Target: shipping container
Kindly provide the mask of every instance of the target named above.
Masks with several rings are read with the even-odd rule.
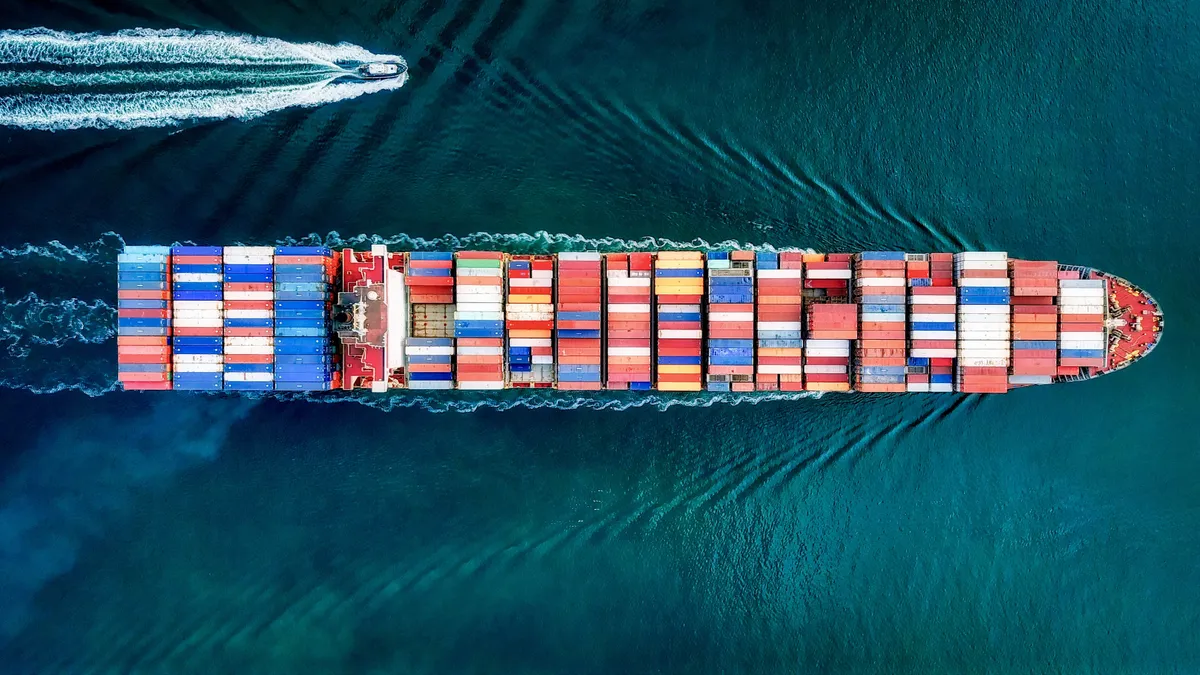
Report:
[[[702,387],[703,330],[702,315],[705,282],[703,253],[692,251],[664,251],[658,253],[654,261],[653,291],[655,298],[656,348],[654,373],[657,389],[661,391],[700,391]]]
[[[605,347],[605,388],[613,390],[627,390],[648,391],[653,387],[653,377],[651,293],[654,254],[634,252],[605,254],[605,298],[606,320]]]
[[[555,356],[558,388],[566,390],[598,390],[603,387],[602,338],[603,303],[602,298],[602,258],[598,252],[558,253],[555,283],[556,295],[555,335],[557,343]]]
[[[706,388],[711,391],[729,392],[746,390],[753,386],[755,370],[755,253],[750,251],[708,252],[706,259],[708,285],[707,294],[707,353]]]

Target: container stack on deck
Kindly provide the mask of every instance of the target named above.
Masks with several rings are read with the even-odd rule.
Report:
[[[553,331],[554,325],[553,286],[554,282],[554,257],[549,255],[512,255],[508,264],[508,293],[505,308],[508,345],[509,380],[512,386],[518,388],[552,388],[554,381]]]
[[[875,251],[860,253],[855,259],[855,298],[860,308],[861,333],[856,354],[856,390],[866,392],[904,392],[906,388],[906,303],[907,275],[906,253],[897,251]]]
[[[224,388],[228,390],[247,391],[269,391],[274,389],[275,358],[274,353],[275,316],[274,287],[274,247],[226,246],[223,251],[224,367]]]
[[[504,388],[504,254],[497,252],[461,251],[456,254],[456,275],[455,284],[457,300],[454,328],[457,355],[456,374],[458,388],[466,390],[498,390]]]
[[[172,315],[170,281],[170,248],[165,246],[126,246],[118,258],[118,380],[125,390],[166,390],[172,387],[171,319]]]
[[[606,255],[605,266],[607,298],[606,355],[607,363],[606,388],[612,390],[631,390],[646,391],[652,389],[651,283],[653,253],[614,253]]]
[[[1059,280],[1059,306],[1060,314],[1059,339],[1059,364],[1062,368],[1059,374],[1076,374],[1078,368],[1099,368],[1105,366],[1107,361],[1107,349],[1104,323],[1107,312],[1107,282],[1103,279],[1090,279],[1068,278]],[[1078,271],[1061,276],[1078,276]]]
[[[275,390],[315,391],[331,389],[334,373],[334,346],[330,336],[329,316],[333,277],[336,270],[332,249],[322,246],[294,246],[274,248],[274,312]]]
[[[905,390],[911,392],[929,392],[931,359],[926,356],[915,356],[910,352],[906,359],[905,374]],[[910,288],[928,288],[932,286],[931,269],[928,254],[905,254],[905,267],[906,285]],[[915,331],[914,324],[916,320],[912,311],[912,291],[906,291],[906,301],[909,306],[908,321],[906,327],[909,349],[915,349],[911,342],[916,339],[912,335]]]
[[[223,356],[224,352],[222,258],[222,249],[218,247],[182,246],[171,248],[172,267],[173,343],[173,388],[180,390],[218,391],[223,389]]]
[[[411,308],[411,336],[405,340],[406,367],[409,376],[408,388],[419,390],[444,390],[453,388],[453,363],[455,350],[454,333],[455,324],[453,254],[449,252],[411,252],[405,267],[405,285],[408,291]]]
[[[1002,252],[973,252],[956,254],[954,260],[959,289],[959,332],[957,390],[966,393],[1003,393],[1008,391],[1008,376],[1011,348],[1011,296],[1007,254]]]
[[[1010,386],[1051,384],[1057,372],[1057,309],[1053,302],[1058,293],[1058,263],[1054,261],[1035,261],[1011,260],[1010,265],[1012,284],[1012,366],[1009,381]]]
[[[558,375],[558,388],[565,390],[598,390],[602,388],[602,339],[601,314],[602,310],[601,257],[597,252],[558,253],[557,351]]]
[[[747,251],[711,252],[707,255],[708,292],[708,320],[707,343],[708,365],[706,380],[708,391],[754,391],[754,344],[755,332],[754,299],[754,253]]]
[[[755,389],[763,391],[785,390],[794,391],[803,389],[803,255],[795,252],[775,253],[762,252],[756,255],[757,316],[755,325],[756,349]]]
[[[804,388],[813,391],[847,391],[851,390],[850,377],[851,341],[857,338],[857,306],[848,303],[850,298],[851,254],[802,254],[805,276],[803,284],[806,301],[807,339],[805,345]]]
[[[654,272],[654,288],[658,334],[656,359],[658,389],[662,391],[698,391],[702,389],[701,370],[703,333],[701,319],[701,308],[704,291],[703,255],[699,251],[658,252]]]
[[[953,255],[946,253],[932,253],[927,256],[929,262],[924,266],[909,262],[909,326],[910,348],[908,361],[910,369],[916,372],[908,376],[907,391],[930,392],[952,392],[954,388],[954,361],[957,354],[957,289],[953,287]],[[927,375],[921,377],[918,368],[927,368]]]

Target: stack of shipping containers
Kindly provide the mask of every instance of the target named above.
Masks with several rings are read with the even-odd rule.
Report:
[[[757,253],[756,258],[757,313],[756,320],[756,363],[755,388],[761,391],[785,390],[794,391],[803,389],[803,260],[803,254],[791,252],[779,253]]]
[[[498,252],[462,251],[456,254],[456,272],[455,285],[457,298],[455,319],[456,357],[457,388],[472,390],[502,390],[505,384],[504,349],[504,254]]]
[[[443,390],[453,388],[454,330],[455,309],[454,300],[453,254],[449,252],[411,252],[405,267],[405,280],[411,308],[411,336],[405,340],[405,357],[410,389],[425,390]]]
[[[707,389],[711,391],[729,391],[742,392],[754,390],[754,344],[755,332],[754,299],[754,253],[747,251],[712,252],[707,255],[708,283],[708,322],[707,343],[708,351]]]
[[[171,370],[172,362],[171,341],[170,248],[163,246],[126,246],[118,258],[118,380],[125,390],[166,390],[171,388]]]
[[[554,280],[554,257],[549,255],[512,255],[508,264],[508,293],[505,306],[508,347],[509,379],[511,386],[519,388],[547,388],[554,385],[553,335],[554,323],[553,286]]]
[[[701,308],[704,290],[703,256],[700,252],[676,251],[672,252],[659,252],[655,261],[654,284],[658,340],[656,357],[658,389],[662,391],[698,391],[702,389],[701,372],[703,329],[701,319]]]
[[[613,253],[605,256],[607,322],[606,329],[607,389],[648,391],[652,388],[651,285],[653,253]]]
[[[1011,346],[1011,296],[1007,254],[1002,252],[972,252],[955,254],[954,259],[956,277],[959,286],[958,369],[956,381],[958,391],[969,393],[1007,393]]]
[[[1107,353],[1105,327],[1107,300],[1107,282],[1102,279],[1078,279],[1078,272],[1068,272],[1060,276],[1077,278],[1059,279],[1059,308],[1060,312],[1059,341],[1059,355],[1060,375],[1076,375],[1079,368],[1105,367]]]
[[[855,257],[855,299],[861,308],[859,349],[856,353],[856,390],[866,392],[904,392],[906,388],[906,328],[907,265],[905,252],[875,251],[862,253]]]
[[[329,315],[333,289],[332,282],[336,269],[332,249],[322,246],[296,246],[274,248],[274,312],[275,386],[276,390],[304,391],[331,389],[335,365],[333,361],[334,346],[330,336]]]
[[[1051,384],[1057,372],[1057,308],[1053,305],[1058,292],[1058,263],[1054,261],[1034,261],[1012,260],[1010,264],[1012,287],[1012,365],[1009,380],[1010,386]]]
[[[600,390],[602,386],[602,338],[601,315],[602,310],[601,257],[597,252],[558,253],[556,330],[557,338],[558,390]]]
[[[172,284],[173,378],[173,389],[215,391],[223,389],[223,300],[222,249],[218,247],[182,246],[171,248],[172,268]]]
[[[851,341],[857,337],[857,311],[854,305],[847,304],[850,298],[851,254],[803,254],[804,274],[803,284],[807,307],[808,337],[805,346],[804,388],[808,390],[821,391],[850,391],[849,373],[851,354]],[[815,310],[819,316],[814,331],[813,308],[822,305],[837,305],[832,309]]]
[[[954,360],[957,355],[957,290],[953,284],[953,256],[947,253],[932,253],[927,256],[929,261],[925,269],[919,265],[910,280],[909,312],[910,340],[909,363],[912,368],[927,367],[927,379],[910,375],[908,391],[952,392],[954,388]],[[927,267],[927,276],[920,276]]]
[[[268,391],[274,389],[274,247],[260,247],[226,246],[223,251],[224,365],[224,388],[228,390],[253,391]]]
[[[905,390],[911,392],[930,392],[930,358],[926,356],[915,356],[909,352],[906,362]],[[905,258],[907,286],[911,288],[927,288],[932,286],[931,269],[928,254],[906,254]],[[911,342],[915,321],[912,311],[912,294],[909,290],[907,302],[909,306],[909,316],[907,325],[908,337]],[[909,348],[913,347],[910,341]]]

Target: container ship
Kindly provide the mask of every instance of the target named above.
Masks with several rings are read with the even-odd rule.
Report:
[[[912,253],[893,251],[846,253],[719,251],[566,252],[542,255],[479,251],[397,252],[378,244],[365,251],[314,246],[127,246],[118,257],[118,380],[126,390],[248,391],[553,389],[682,392],[828,391],[1005,393],[1014,388],[1088,379],[1127,367],[1153,350],[1162,334],[1163,315],[1150,294],[1118,277],[1085,267],[1010,258],[1006,252]]]

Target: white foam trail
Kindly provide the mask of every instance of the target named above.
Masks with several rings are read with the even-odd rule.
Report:
[[[44,64],[64,66],[114,66],[143,63],[149,64],[316,65],[334,66],[338,63],[401,58],[394,55],[377,55],[353,44],[293,43],[277,39],[234,34],[180,30],[132,29],[109,34],[64,32],[41,28],[0,31],[0,63],[17,64]]]
[[[15,247],[0,247],[0,261],[8,260],[23,264],[34,261],[79,262],[110,265],[115,263],[117,254],[123,249],[125,242],[120,235],[110,231],[105,233],[95,241],[77,246],[69,246],[57,240],[53,240],[45,244],[26,243]]]
[[[767,252],[790,251],[812,252],[814,250],[794,247],[778,247],[768,244],[756,244],[727,240],[711,243],[701,238],[685,241],[651,237],[636,239],[625,239],[612,237],[592,238],[581,235],[539,231],[528,234],[512,234],[479,232],[460,236],[448,235],[431,239],[411,236],[406,234],[386,235],[372,234],[342,235],[335,230],[325,235],[314,233],[298,238],[286,238],[278,241],[277,245],[322,245],[337,248],[366,248],[373,244],[386,244],[400,251],[460,250],[497,250],[505,252],[526,254],[589,250],[614,252],[669,250],[693,250],[710,251],[734,249]]]
[[[350,82],[327,78],[308,84],[235,89],[231,91],[211,89],[206,90],[160,91],[123,94],[79,94],[21,95],[0,99],[0,126],[53,131],[87,128],[128,128],[174,126],[184,122],[227,118],[252,119],[281,109],[295,107],[313,107],[354,98],[367,94],[400,88],[406,80],[402,78],[365,82]]]
[[[317,106],[402,87],[408,75],[388,80],[364,81],[353,78],[350,67],[362,62],[403,59],[397,55],[375,54],[351,44],[291,43],[276,39],[231,34],[170,30],[133,29],[110,34],[61,32],[42,28],[0,32],[0,87],[14,91],[0,97],[0,126],[52,131],[85,128],[127,128],[173,126],[186,122],[227,118],[250,119],[284,108]]]
[[[9,357],[22,358],[28,357],[30,348],[35,345],[58,347],[74,342],[89,344],[103,343],[115,337],[116,309],[101,300],[87,301],[77,298],[61,300],[42,300],[33,292],[11,303],[5,299],[3,289],[0,289],[0,344],[4,344]]]

